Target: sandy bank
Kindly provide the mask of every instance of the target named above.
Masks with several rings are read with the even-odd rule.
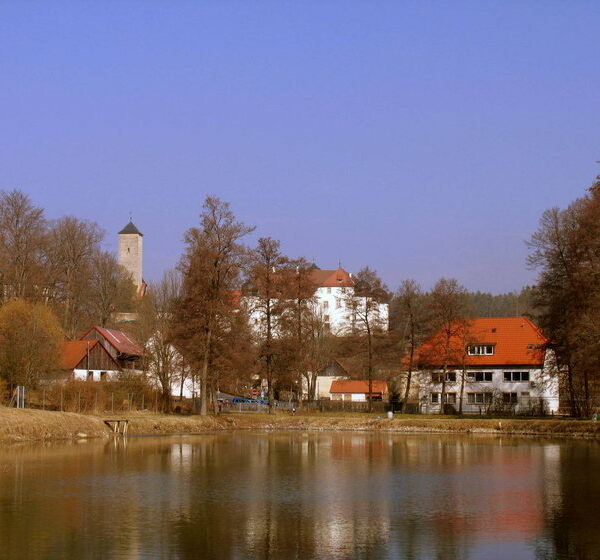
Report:
[[[294,416],[287,414],[232,414],[202,418],[197,416],[159,415],[144,413],[98,416],[61,412],[0,408],[0,442],[45,441],[84,438],[102,438],[113,437],[102,421],[109,418],[126,418],[130,420],[129,435],[189,434],[238,430],[305,431],[373,431],[403,433],[446,433],[450,432],[585,437],[600,437],[600,422],[559,419],[495,419],[403,416],[397,414],[393,420],[365,414],[298,414]]]

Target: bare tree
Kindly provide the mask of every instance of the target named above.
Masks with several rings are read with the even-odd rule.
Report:
[[[135,294],[135,287],[129,274],[118,263],[116,259],[112,254],[102,251],[95,251],[90,262],[91,269],[90,280],[90,293],[89,304],[93,318],[99,322],[100,326],[106,326],[110,321],[114,311],[126,311],[132,308]]]
[[[290,367],[294,372],[296,391],[299,400],[302,401],[303,383],[303,377],[307,380],[310,394],[310,371],[314,368],[312,364],[316,348],[314,344],[318,329],[323,327],[321,317],[317,314],[315,294],[317,287],[313,279],[312,267],[305,259],[301,258],[289,262],[289,269],[280,273],[286,276],[285,288],[288,293],[281,295],[286,297],[288,301],[281,313],[280,322],[282,338],[288,343],[291,361]]]
[[[210,196],[205,199],[200,217],[200,226],[189,229],[185,234],[186,250],[180,262],[180,269],[183,274],[183,283],[182,294],[176,307],[174,326],[174,333],[185,354],[185,358],[200,374],[200,415],[208,415],[208,394],[210,386],[214,384],[216,371],[210,369],[214,358],[215,335],[226,318],[234,309],[230,291],[238,285],[241,270],[245,263],[247,250],[239,241],[254,229],[237,221],[228,204],[215,197]]]
[[[408,279],[403,281],[396,293],[395,298],[398,309],[401,333],[407,353],[406,368],[406,381],[403,398],[403,410],[406,410],[406,404],[409,398],[417,348],[421,345],[428,331],[428,323],[426,297],[416,280]]]
[[[285,307],[289,305],[290,283],[291,275],[283,273],[289,265],[289,259],[281,253],[279,241],[269,238],[260,238],[253,253],[250,271],[251,293],[251,315],[256,322],[257,332],[260,343],[260,349],[259,354],[264,364],[264,368],[267,385],[269,414],[273,412],[274,400],[274,362],[277,351],[276,336],[282,334],[282,326],[279,319],[285,314]]]
[[[352,333],[356,335],[363,336],[366,344],[367,359],[368,399],[368,411],[372,412],[372,388],[374,364],[373,355],[373,348],[374,336],[379,332],[387,330],[387,306],[383,306],[389,298],[389,293],[387,288],[375,271],[366,266],[355,275],[353,288],[347,288],[344,304],[347,311]]]
[[[598,375],[600,360],[594,349],[600,336],[597,318],[600,313],[600,290],[598,286],[600,270],[600,180],[598,178],[584,197],[576,200],[565,209],[552,208],[543,212],[538,229],[533,235],[529,243],[531,252],[528,259],[529,264],[540,271],[534,298],[542,328],[552,341],[562,385],[568,395],[571,411],[574,416],[588,416],[600,403],[600,379]]]
[[[451,362],[456,363],[456,340],[462,340],[467,323],[467,293],[465,288],[459,284],[457,280],[442,278],[435,285],[430,295],[429,304],[429,309],[432,322],[436,327],[440,335],[438,342],[442,363],[440,405],[440,414],[444,414],[446,395],[446,386],[448,371],[448,367]]]
[[[171,340],[171,330],[173,318],[173,307],[180,294],[181,288],[180,278],[176,271],[167,271],[160,282],[149,285],[145,296],[139,303],[137,311],[138,317],[135,326],[136,339],[144,346],[143,369],[153,378],[160,388],[162,399],[162,410],[166,413],[171,412],[171,397],[174,383],[178,375],[183,375],[182,358]]]
[[[46,223],[43,210],[33,205],[28,197],[20,191],[15,190],[8,192],[0,192],[0,282],[3,288],[3,292],[10,298],[32,298],[36,293],[36,285],[39,289],[44,283],[42,261],[46,232]]]
[[[55,221],[50,228],[45,252],[47,269],[55,308],[60,318],[66,333],[69,337],[74,337],[80,332],[91,317],[88,301],[94,297],[90,292],[90,279],[93,269],[92,262],[94,258],[100,251],[100,243],[104,236],[98,225],[92,222],[83,221],[69,216]]]

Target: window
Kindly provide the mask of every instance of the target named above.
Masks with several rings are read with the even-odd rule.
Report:
[[[530,379],[530,373],[527,371],[515,371],[511,372],[504,372],[504,382],[528,382]]]
[[[494,344],[484,344],[482,345],[468,345],[468,355],[494,355]]]
[[[323,304],[323,309],[329,309],[329,303],[328,301],[324,301]]]
[[[101,373],[100,371],[100,379],[101,381],[105,381],[107,377],[107,373],[106,371],[102,371]]]
[[[93,381],[93,371],[88,371],[87,374],[87,380],[89,381]]]
[[[431,374],[431,379],[432,383],[442,383],[443,379],[443,373],[439,372],[435,372]],[[456,372],[452,371],[453,372],[447,372],[446,375],[446,382],[455,382],[456,380]]]
[[[324,322],[326,322],[326,323],[330,321],[330,316],[328,315],[324,315],[323,318]]]
[[[342,302],[340,298],[336,298],[336,308],[338,308],[338,309],[342,307]]]
[[[456,402],[456,393],[444,393],[445,397],[444,400],[446,404],[455,404]],[[439,404],[440,400],[440,397],[441,393],[436,392],[432,392],[431,395],[431,402],[435,404]]]
[[[513,404],[517,403],[517,393],[515,392],[512,392],[508,393],[503,393],[503,403],[508,404]]]
[[[326,294],[331,294],[331,287],[328,287],[326,291],[328,293]]]
[[[469,381],[480,382],[492,382],[493,376],[493,372],[467,372],[467,377]]]
[[[480,393],[467,393],[467,404],[486,404],[492,402],[492,393],[488,392],[484,392]]]

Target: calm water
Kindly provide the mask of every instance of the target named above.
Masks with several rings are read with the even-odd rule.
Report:
[[[333,434],[240,434],[158,438],[145,438],[64,445],[6,447],[0,450],[0,557],[41,559],[160,558],[187,559],[249,558],[496,559],[600,559],[600,442],[522,439],[463,436],[409,436],[337,433]]]

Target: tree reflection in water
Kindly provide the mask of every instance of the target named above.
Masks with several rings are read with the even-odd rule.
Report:
[[[315,434],[238,434],[159,438],[142,438],[69,445],[6,447],[0,455],[0,558],[355,558],[460,559],[472,558],[591,559],[599,556],[600,542],[595,526],[599,489],[600,450],[597,442],[458,436],[406,436],[347,432]]]

